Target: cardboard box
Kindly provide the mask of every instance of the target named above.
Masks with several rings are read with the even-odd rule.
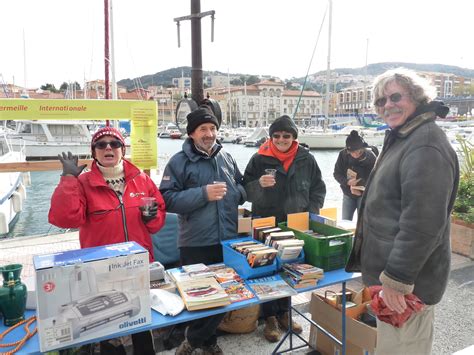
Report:
[[[353,355],[374,354],[376,346],[377,334],[377,330],[363,323],[351,318],[346,317],[346,355]],[[336,337],[341,340],[342,330],[342,315],[341,311],[328,304],[317,294],[313,293],[311,298],[310,309],[312,320]],[[311,326],[309,342],[311,346],[319,351],[324,355],[333,355],[342,353],[342,348],[335,343],[323,333],[313,326]]]
[[[251,235],[252,231],[252,222],[251,211],[248,210],[244,208],[239,208],[238,211],[238,234],[242,234]]]
[[[371,301],[370,293],[369,288],[365,287],[359,291],[351,290],[350,288],[346,288],[346,301],[350,301],[356,305],[351,307],[346,307],[346,315],[351,318],[358,319],[363,312],[364,314],[367,310],[367,306]],[[329,291],[326,291],[324,297],[325,302],[329,304],[334,307],[336,307],[340,310],[342,310],[342,292],[337,293]]]
[[[36,286],[37,318],[40,347],[41,352],[67,347],[77,343],[135,328],[151,323],[151,315],[149,289],[150,280],[148,251],[134,242],[129,242],[105,246],[67,251],[54,254],[34,256],[33,262],[36,274]]]

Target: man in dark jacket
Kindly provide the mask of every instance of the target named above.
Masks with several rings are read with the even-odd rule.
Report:
[[[346,148],[340,151],[334,170],[334,177],[339,183],[343,192],[342,219],[347,220],[353,220],[353,215],[355,210],[359,211],[365,185],[376,161],[376,156],[368,147],[367,143],[361,138],[356,130],[352,130],[346,141]]]
[[[219,263],[223,261],[221,241],[237,237],[238,205],[246,201],[245,191],[242,185],[242,176],[233,157],[223,150],[221,144],[216,141],[217,133],[220,123],[213,113],[205,107],[201,107],[187,115],[187,132],[189,137],[183,144],[183,149],[171,158],[164,171],[160,189],[167,206],[167,211],[179,214],[179,233],[178,246],[180,250],[180,261],[182,265],[201,263],[208,264]],[[216,330],[225,313],[192,322],[186,332],[186,338],[177,350],[175,354],[190,354],[198,348],[202,348],[205,354],[222,354],[222,350],[217,346]]]
[[[447,285],[450,267],[450,217],[456,194],[459,178],[459,167],[456,155],[444,133],[435,122],[436,116],[445,117],[449,109],[440,102],[431,101],[436,93],[424,80],[411,71],[399,69],[387,72],[376,78],[373,91],[374,104],[378,113],[390,127],[380,156],[367,184],[362,203],[353,249],[346,269],[350,271],[361,270],[364,283],[369,286],[382,284],[381,296],[389,310],[401,314],[408,308],[404,296],[413,293],[426,305],[423,311],[412,315],[402,327],[398,328],[377,319],[377,354],[430,354],[433,337],[434,305],[440,301]]]
[[[244,182],[248,200],[252,203],[252,209],[253,215],[262,217],[275,216],[277,223],[286,221],[288,213],[307,212],[318,213],[324,202],[326,192],[326,188],[321,176],[321,172],[315,159],[308,149],[299,145],[297,140],[298,130],[296,126],[289,116],[284,115],[276,119],[271,125],[269,131],[270,137],[252,157],[247,166],[244,175]],[[288,304],[288,298],[272,301],[262,304],[263,315],[265,319],[264,336],[270,342],[277,342],[282,335],[281,328],[287,329],[289,325]],[[303,330],[300,325],[293,321],[292,325],[293,331],[299,333]]]

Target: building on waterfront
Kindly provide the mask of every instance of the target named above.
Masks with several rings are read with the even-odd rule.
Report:
[[[457,75],[444,73],[434,72],[419,72],[417,73],[429,80],[436,88],[437,92],[437,97],[441,98],[445,98],[453,96],[466,96],[474,94],[472,85],[474,83],[471,78],[462,77]]]
[[[206,91],[210,93],[211,97],[217,100],[220,104],[223,114],[223,121],[227,124],[233,126],[260,127],[268,126],[278,117],[285,114],[295,119],[298,124],[307,120],[314,114],[318,114],[322,112],[322,98],[320,94],[314,91],[303,91],[300,99],[300,91],[294,90],[286,90],[283,82],[275,79],[261,81],[255,84],[236,87],[224,88],[212,88]]]
[[[363,86],[359,85],[357,86],[350,87],[340,90],[337,94],[337,98],[335,114],[360,113],[365,113],[372,112],[372,108],[371,97],[372,86]]]

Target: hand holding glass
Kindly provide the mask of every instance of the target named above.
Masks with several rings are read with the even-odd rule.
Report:
[[[140,204],[143,216],[150,216],[150,209],[154,204],[156,200],[155,197],[142,197],[140,202],[141,202]]]
[[[264,188],[273,187],[276,183],[276,178],[275,180],[276,173],[276,169],[265,169],[265,175],[262,175],[259,180],[260,185]]]
[[[226,194],[227,190],[226,183],[225,181],[213,181],[213,183],[208,185],[207,186],[208,201],[215,201],[223,199]]]

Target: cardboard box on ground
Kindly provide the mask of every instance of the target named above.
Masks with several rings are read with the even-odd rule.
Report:
[[[377,335],[377,330],[357,320],[350,317],[346,317],[346,354],[350,355],[375,354]],[[342,314],[340,310],[334,307],[324,300],[324,296],[321,296],[313,292],[310,305],[310,309],[312,320],[325,329],[341,341],[342,335]],[[324,355],[341,354],[342,348],[333,342],[330,338],[313,326],[310,331],[310,337],[309,342],[312,347],[316,349]],[[363,292],[361,297],[357,297],[353,299],[353,303],[363,302]]]

